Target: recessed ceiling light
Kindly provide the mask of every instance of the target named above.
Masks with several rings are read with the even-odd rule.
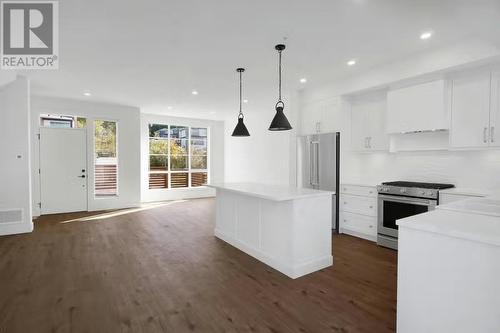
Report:
[[[168,111],[169,110],[172,110],[173,107],[171,106],[167,106]]]
[[[248,99],[244,99],[243,102],[244,103],[248,103]]]
[[[432,35],[433,34],[432,31],[426,31],[428,32],[424,32],[420,35],[420,39],[424,40],[429,39]]]
[[[348,66],[352,66],[356,64],[356,60],[354,59],[352,59],[348,61],[347,64]]]
[[[192,95],[198,95],[198,91],[194,90],[192,91]]]
[[[302,78],[298,81],[300,81],[300,83],[306,83],[307,82],[307,78]]]
[[[83,94],[84,96],[89,97],[91,96],[91,93],[89,91],[85,91]]]
[[[215,111],[211,111],[210,114],[216,114],[216,112]]]

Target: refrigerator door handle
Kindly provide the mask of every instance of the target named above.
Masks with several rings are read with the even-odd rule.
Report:
[[[316,186],[320,185],[319,184],[319,141],[311,141],[311,149],[312,155],[311,162],[312,166],[311,177],[311,185]]]
[[[309,143],[309,183],[312,187],[313,183],[313,166],[312,164],[314,159],[313,158],[313,143],[311,140]]]

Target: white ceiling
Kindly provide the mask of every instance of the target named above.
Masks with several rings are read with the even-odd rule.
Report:
[[[379,64],[458,41],[476,38],[492,40],[500,35],[500,1],[420,0],[272,0],[181,0],[176,1],[156,0],[60,0],[60,69],[56,71],[25,71],[32,80],[33,94],[103,101],[139,106],[143,112],[162,113],[180,116],[221,119],[229,113],[237,113],[238,88],[236,68],[243,65],[247,70],[244,74],[245,97],[250,101],[244,108],[249,112],[268,109],[272,114],[276,96],[276,52],[273,46],[287,37],[287,48],[283,53],[285,89],[300,89],[299,77],[307,77],[309,85],[359,73]],[[429,29],[436,33],[429,41],[419,40],[420,33]],[[355,57],[358,61],[357,66],[347,67],[346,61]],[[93,92],[91,97],[82,96],[85,89]],[[200,91],[198,97],[191,94],[193,89]]]

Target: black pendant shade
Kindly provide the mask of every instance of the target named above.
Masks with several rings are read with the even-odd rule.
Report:
[[[244,123],[244,117],[242,111],[242,73],[246,70],[243,68],[239,68],[236,70],[239,74],[240,78],[239,95],[240,101],[239,107],[238,122],[232,134],[233,137],[246,137],[250,136],[249,132]]]
[[[269,130],[272,131],[281,131],[293,129],[283,111],[284,107],[284,103],[281,97],[281,53],[285,48],[285,44],[279,44],[274,47],[278,51],[279,57],[279,94],[278,101],[275,107],[276,113],[270,125]]]
[[[270,131],[280,131],[293,129],[292,128],[290,124],[283,111],[284,107],[284,103],[279,101],[276,105],[275,110],[276,108],[276,113],[273,119],[269,128]]]
[[[232,134],[232,136],[239,137],[245,137],[250,136],[250,135],[243,121],[243,117],[239,117],[238,120],[238,122]]]

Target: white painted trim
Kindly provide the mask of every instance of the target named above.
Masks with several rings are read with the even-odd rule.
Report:
[[[373,235],[369,235],[355,230],[344,228],[340,228],[339,232],[342,234],[345,234],[364,239],[375,242],[377,241],[377,237]]]
[[[291,265],[286,265],[266,255],[261,251],[252,247],[215,228],[214,233],[216,237],[237,248],[273,268],[288,276],[293,279],[306,275],[327,267],[332,266],[333,262],[333,256],[329,255],[299,264]]]
[[[25,233],[29,233],[33,231],[34,227],[33,222],[26,223],[28,222],[25,221],[20,221],[22,222],[7,223],[1,224],[0,227],[0,236],[7,235]]]

